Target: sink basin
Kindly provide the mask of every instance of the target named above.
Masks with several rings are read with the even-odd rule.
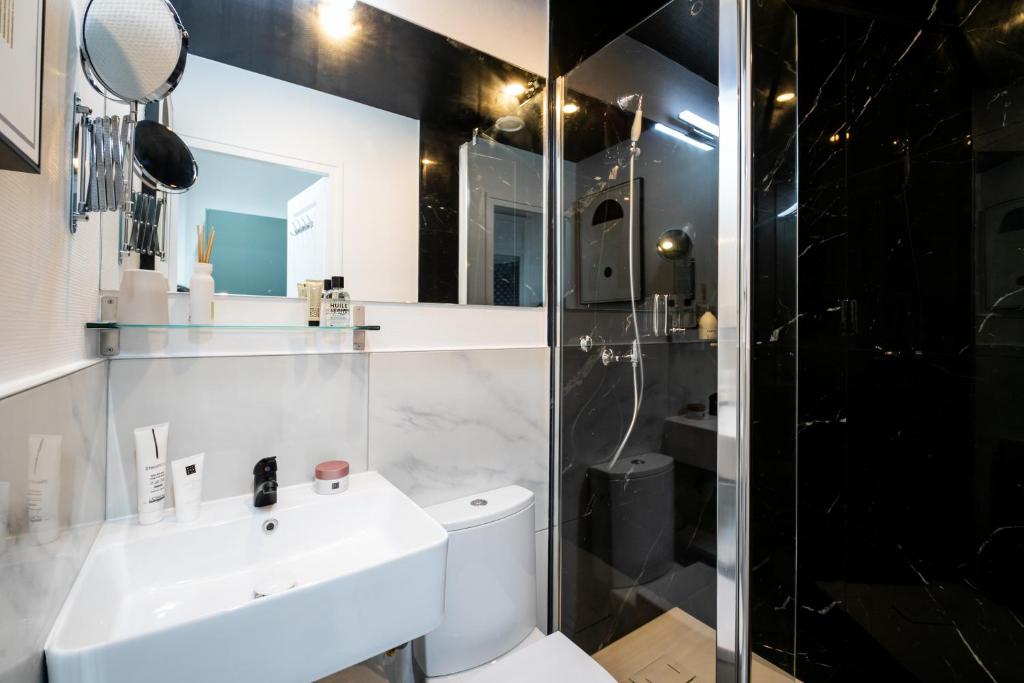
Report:
[[[432,631],[443,619],[447,534],[441,526],[378,473],[352,474],[349,491],[334,495],[317,495],[310,484],[280,488],[277,505],[256,510],[249,495],[205,503],[198,521],[178,525],[169,513],[163,523],[143,527],[133,517],[105,523],[56,621],[45,648],[49,679],[52,683],[130,681],[201,683],[205,681],[291,681],[308,683]]]

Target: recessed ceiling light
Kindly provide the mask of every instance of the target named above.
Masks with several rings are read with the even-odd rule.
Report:
[[[509,83],[504,86],[503,91],[505,94],[516,98],[526,92],[526,88],[522,83]]]
[[[495,127],[500,131],[508,133],[513,133],[522,130],[525,126],[525,121],[520,117],[514,114],[500,117],[496,120]]]
[[[570,102],[563,106],[563,112],[566,114],[573,114],[579,111],[579,106],[575,103]]]
[[[432,165],[436,164],[437,162],[431,159],[425,157],[421,159],[421,164],[425,166]]]
[[[784,92],[776,95],[775,101],[779,103],[787,103],[794,100],[796,98],[796,94],[793,92]]]
[[[684,110],[678,114],[678,118],[687,123],[714,137],[719,137],[720,133],[720,129],[718,125],[688,110]]]
[[[318,10],[318,18],[321,29],[329,38],[338,39],[347,37],[354,33],[359,27],[354,23],[353,9],[355,5],[355,0],[321,0]]]

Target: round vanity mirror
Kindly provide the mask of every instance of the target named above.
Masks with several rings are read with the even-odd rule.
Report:
[[[84,71],[91,84],[104,95],[129,103],[134,102],[146,103],[160,100],[176,87],[183,73],[188,49],[188,36],[175,9],[167,0],[90,0],[83,17],[81,49]]]
[[[658,254],[667,261],[678,261],[687,258],[690,254],[693,246],[693,242],[691,234],[692,230],[688,224],[681,229],[675,228],[665,230],[658,238],[657,247]]]
[[[186,191],[194,185],[198,177],[198,167],[191,151],[181,138],[163,124],[149,120],[142,120],[136,125],[134,150],[135,164],[145,184],[150,188],[169,193],[178,193]]]

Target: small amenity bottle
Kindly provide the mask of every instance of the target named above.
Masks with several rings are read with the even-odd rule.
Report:
[[[214,322],[215,316],[215,303],[214,298],[215,284],[212,275],[212,264],[207,262],[197,262],[194,267],[194,271],[189,284],[189,319],[191,324],[210,324]]]
[[[326,299],[328,306],[328,311],[326,321],[326,325],[333,327],[344,327],[351,324],[350,296],[344,289],[344,278],[340,276],[333,276],[331,280],[330,297]]]
[[[704,340],[713,340],[717,339],[717,318],[709,309],[701,316],[698,322],[699,332],[699,339]]]
[[[320,306],[320,316],[321,326],[327,327],[331,326],[330,321],[330,300],[332,280],[327,278],[323,279],[323,291],[321,295]]]

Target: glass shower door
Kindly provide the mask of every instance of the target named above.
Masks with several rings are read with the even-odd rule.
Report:
[[[747,2],[674,0],[579,63],[555,83],[554,239],[556,328],[553,510],[553,624],[620,681],[671,680],[750,680],[791,680],[787,662],[751,657],[747,542],[751,335],[749,301],[751,276],[773,248],[784,264],[787,240],[795,236],[795,211],[754,227],[753,215],[767,208],[766,198],[796,201],[786,177],[794,165],[778,164],[778,186],[755,184],[749,150],[759,85],[750,88],[751,19],[766,20],[766,5],[789,9],[782,0],[764,2],[750,16]],[[771,122],[783,126],[796,105],[783,97]],[[767,236],[773,225],[781,242],[757,244],[757,228]],[[795,60],[795,32],[779,37]],[[780,161],[796,149],[783,144],[778,150]],[[781,363],[793,362],[777,344]]]
[[[718,242],[718,166],[717,9],[700,10],[686,0],[677,0],[582,62],[558,82],[559,147],[556,172],[559,345],[557,351],[557,492],[555,524],[555,625],[619,680],[655,678],[676,670],[709,681],[715,676]],[[702,38],[700,50],[678,44],[687,33]]]

